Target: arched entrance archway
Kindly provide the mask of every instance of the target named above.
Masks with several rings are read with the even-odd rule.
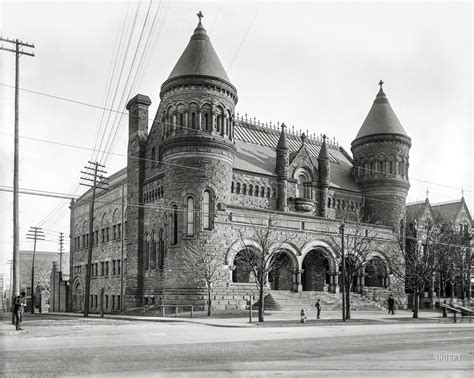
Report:
[[[74,289],[73,302],[73,308],[74,312],[83,312],[83,291],[82,286],[80,282],[77,282]]]
[[[379,257],[374,257],[369,260],[365,266],[365,286],[372,287],[385,287],[385,279],[387,275],[387,267],[385,262]]]
[[[275,267],[268,275],[268,279],[270,286],[271,290],[293,290],[293,282],[294,270],[297,268],[293,266],[292,261],[290,257],[287,253],[283,252],[279,252],[275,254],[273,263]]]
[[[238,251],[234,258],[234,264],[232,272],[232,283],[247,283],[254,282],[253,273],[249,270],[247,268],[242,260],[243,253],[246,251]]]
[[[330,283],[329,273],[330,269],[330,263],[324,251],[318,249],[314,249],[307,253],[304,258],[302,266],[303,272],[301,280],[303,291],[323,291],[325,287]]]

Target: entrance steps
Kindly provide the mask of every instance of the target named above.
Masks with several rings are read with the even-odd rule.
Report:
[[[272,311],[298,311],[304,308],[307,311],[316,312],[315,305],[318,298],[320,300],[322,311],[329,311],[340,310],[342,307],[342,299],[341,294],[337,294],[319,291],[303,291],[298,293],[289,291],[272,290],[265,296],[264,303],[265,310]],[[358,311],[364,310],[368,311],[381,310],[384,308],[380,305],[359,294],[351,293],[351,310]]]

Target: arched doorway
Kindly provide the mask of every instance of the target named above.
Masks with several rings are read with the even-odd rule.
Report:
[[[82,285],[78,281],[75,286],[73,298],[73,308],[74,312],[83,312],[83,294]]]
[[[303,291],[323,291],[325,286],[330,284],[329,278],[330,264],[328,259],[323,251],[318,249],[314,249],[307,253],[304,258],[302,267],[303,269],[301,280]]]
[[[272,290],[292,290],[293,286],[293,272],[295,268],[292,262],[290,256],[284,252],[280,252],[275,255],[273,262],[275,268],[269,272],[268,277],[269,284]]]
[[[234,261],[234,265],[232,273],[232,283],[247,283],[254,282],[253,276],[253,272],[248,268],[248,264],[246,262],[247,259],[243,255],[249,251],[239,251],[235,256]]]
[[[385,262],[379,257],[375,257],[369,260],[365,266],[365,286],[370,287],[384,287],[384,280],[387,273],[387,268]]]

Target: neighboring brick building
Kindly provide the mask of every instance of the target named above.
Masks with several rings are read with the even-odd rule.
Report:
[[[279,238],[292,237],[279,256],[287,261],[285,265],[269,277],[269,290],[325,290],[338,293],[339,260],[339,225],[344,217],[349,235],[361,217],[368,223],[364,226],[378,235],[370,257],[385,262],[384,272],[362,272],[357,279],[357,291],[364,293],[365,280],[375,286],[391,287],[389,265],[390,255],[397,252],[399,231],[404,227],[406,197],[409,187],[408,175],[410,140],[391,107],[380,83],[380,90],[352,145],[353,157],[334,141],[289,130],[283,125],[269,125],[238,116],[235,109],[238,100],[237,91],[224,70],[200,21],[189,43],[168,78],[161,87],[159,108],[150,129],[148,111],[151,101],[147,96],[137,95],[128,102],[129,120],[128,164],[126,168],[111,176],[109,189],[98,193],[94,216],[94,239],[91,288],[91,311],[99,311],[103,289],[105,312],[155,303],[183,303],[204,304],[203,287],[197,284],[186,268],[185,241],[193,243],[204,238],[222,252],[222,271],[228,279],[218,290],[217,307],[229,309],[245,306],[243,295],[255,288],[234,258],[245,245],[256,246],[251,237],[255,223],[266,224],[269,210],[277,217],[273,224]],[[88,216],[90,195],[89,191],[71,206],[71,298],[74,311],[82,311],[88,238]],[[249,238],[239,239],[240,230]],[[126,205],[122,210],[122,199]]]

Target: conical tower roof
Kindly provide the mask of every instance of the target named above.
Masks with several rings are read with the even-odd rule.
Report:
[[[408,137],[405,131],[392,108],[385,93],[383,91],[382,86],[383,82],[381,82],[379,91],[370,110],[357,135],[355,140],[372,135],[385,134],[396,134]]]
[[[189,76],[205,76],[222,80],[230,84],[230,81],[220,61],[200,20],[187,46],[176,64],[169,77],[167,82],[173,79]]]

